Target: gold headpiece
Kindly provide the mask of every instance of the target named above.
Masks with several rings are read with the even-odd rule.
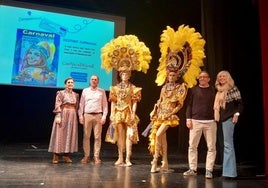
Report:
[[[102,63],[101,67],[105,69],[108,72],[113,68],[118,71],[130,71],[134,70],[139,71],[146,73],[149,68],[149,64],[152,58],[151,55],[149,48],[146,47],[144,43],[139,41],[137,37],[133,35],[124,35],[116,38],[112,40],[103,47],[102,46],[101,53]]]
[[[188,87],[193,87],[197,83],[196,79],[201,71],[200,67],[203,66],[203,58],[205,58],[204,48],[205,42],[200,33],[195,31],[195,29],[188,26],[181,25],[176,32],[170,27],[168,25],[166,30],[164,30],[160,38],[161,41],[159,46],[161,52],[161,56],[159,60],[160,64],[159,64],[157,77],[155,82],[160,86],[165,82],[167,76],[167,72],[172,71],[177,72],[179,77],[183,77],[183,79],[186,83]]]

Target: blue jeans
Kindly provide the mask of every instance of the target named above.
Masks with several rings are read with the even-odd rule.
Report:
[[[232,121],[232,117],[226,120],[227,121],[222,122],[222,126],[224,142],[223,161],[222,172],[222,176],[227,177],[236,177],[237,175],[236,161],[235,150],[233,140],[234,129],[235,125]]]

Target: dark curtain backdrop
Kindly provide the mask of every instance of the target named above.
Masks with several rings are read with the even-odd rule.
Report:
[[[259,26],[259,12],[257,0],[238,0],[234,1],[228,0],[191,0],[187,1],[175,0],[151,0],[127,1],[115,0],[111,1],[103,0],[90,1],[86,0],[50,0],[37,2],[44,5],[94,12],[111,14],[126,17],[126,34],[134,34],[150,48],[153,57],[148,73],[133,72],[131,80],[135,85],[142,87],[142,99],[138,106],[137,112],[141,120],[140,127],[141,133],[149,123],[149,114],[159,96],[160,88],[154,82],[157,72],[158,61],[160,54],[158,46],[160,35],[167,25],[177,29],[179,25],[185,24],[195,28],[202,34],[206,41],[206,51],[205,68],[211,74],[212,80],[210,84],[214,84],[216,73],[223,69],[229,70],[242,94],[245,105],[245,111],[241,116],[235,130],[235,143],[238,164],[255,165],[258,174],[264,173],[265,152],[264,147],[264,136],[262,80],[262,71]],[[52,111],[54,106],[55,96],[57,89],[50,89],[26,87],[19,87],[0,85],[2,104],[0,135],[0,141],[5,144],[16,142],[49,142],[51,128],[53,117]],[[187,163],[188,131],[185,125],[185,107],[180,112],[180,126],[167,130],[169,146],[177,149],[177,153],[185,157]],[[147,147],[148,139],[141,136],[139,144],[134,147]],[[201,153],[205,154],[206,150],[205,141],[201,140],[199,149]],[[36,0],[19,0],[25,2],[36,3]],[[205,161],[204,155],[200,156],[200,163]],[[80,125],[80,140],[82,128]],[[105,125],[103,135],[107,129]],[[81,89],[76,91],[81,94]]]
[[[265,174],[267,177],[268,173],[268,161],[267,163],[268,155],[268,106],[268,102],[267,98],[268,94],[268,84],[267,86],[268,80],[268,53],[267,55],[268,47],[268,23],[266,18],[268,17],[268,13],[267,9],[268,5],[268,1],[264,0],[260,0],[259,3],[260,28],[261,40],[261,44],[262,64],[262,69],[263,83],[262,81],[263,89],[263,105],[264,121],[264,125],[265,133],[264,131],[265,141],[264,139],[265,147],[265,164],[262,166],[265,166]]]
[[[202,0],[202,31],[207,43],[206,48],[206,64],[208,70],[214,79],[213,83],[218,72],[223,69],[228,70],[231,74],[241,92],[245,108],[243,114],[240,116],[239,121],[235,128],[235,133],[234,138],[237,158],[237,162],[241,164],[256,164],[258,167],[258,173],[263,173],[265,160],[264,145],[264,133],[262,87],[262,73],[261,54],[259,28],[259,20],[258,1],[251,0],[247,1],[243,0],[238,0],[234,1],[228,0],[217,1],[209,0]]]

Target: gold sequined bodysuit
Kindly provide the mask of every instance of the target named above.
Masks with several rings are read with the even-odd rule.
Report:
[[[179,125],[179,118],[176,114],[183,106],[183,104],[187,94],[187,89],[186,84],[172,84],[168,83],[163,86],[163,87],[161,91],[160,97],[152,112],[150,114],[152,122],[152,127],[149,138],[150,143],[149,144],[149,149],[151,153],[154,153],[155,143],[155,139],[156,133],[158,129],[161,125],[165,125],[167,126],[174,127]]]

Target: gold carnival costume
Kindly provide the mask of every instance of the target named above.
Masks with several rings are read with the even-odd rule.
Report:
[[[113,113],[111,116],[110,120],[111,120],[114,131],[113,136],[111,134],[111,130],[108,131],[106,136],[105,141],[113,143],[117,142],[119,138],[118,137],[117,125],[121,123],[125,123],[127,126],[131,128],[132,132],[129,136],[131,140],[133,143],[137,143],[139,141],[138,130],[138,124],[140,120],[136,114],[135,118],[133,120],[131,119],[132,109],[132,104],[140,101],[141,99],[141,92],[142,88],[134,86],[133,84],[129,84],[125,86],[123,84],[119,83],[118,85],[110,87],[110,92],[109,101],[112,102],[116,103],[116,105],[112,107],[111,112]]]
[[[149,138],[149,151],[154,156],[154,160],[152,162],[152,167],[151,172],[157,172],[157,160],[160,154],[162,157],[162,165],[160,169],[167,170],[168,168],[167,153],[166,131],[168,127],[174,127],[179,125],[179,118],[176,113],[182,108],[187,94],[187,90],[197,84],[196,79],[201,71],[200,67],[203,66],[203,58],[205,58],[204,49],[205,41],[199,33],[194,31],[196,29],[183,25],[179,26],[177,31],[168,26],[166,30],[165,29],[160,37],[161,41],[159,46],[161,52],[161,56],[159,60],[160,64],[159,64],[157,77],[155,81],[159,87],[164,84],[161,91],[159,99],[155,105],[153,110],[150,114],[151,120],[150,124],[151,128]],[[170,84],[168,78],[171,72],[175,73],[178,78],[182,78],[182,82],[180,83],[175,82]],[[156,139],[157,131],[161,127],[160,134],[161,138]]]
[[[101,50],[102,54],[101,56],[102,60],[102,67],[107,71],[114,69],[118,71],[122,81],[116,85],[110,87],[109,101],[111,102],[111,112],[110,119],[111,123],[108,129],[105,140],[114,144],[117,143],[119,156],[115,165],[119,165],[123,164],[123,153],[126,148],[126,165],[131,167],[130,156],[131,156],[132,144],[139,142],[138,128],[139,118],[136,114],[136,105],[141,99],[141,92],[142,88],[137,87],[128,81],[132,70],[140,71],[147,73],[151,59],[151,53],[144,43],[139,41],[137,37],[133,35],[123,35],[125,36],[120,36],[106,44]]]

